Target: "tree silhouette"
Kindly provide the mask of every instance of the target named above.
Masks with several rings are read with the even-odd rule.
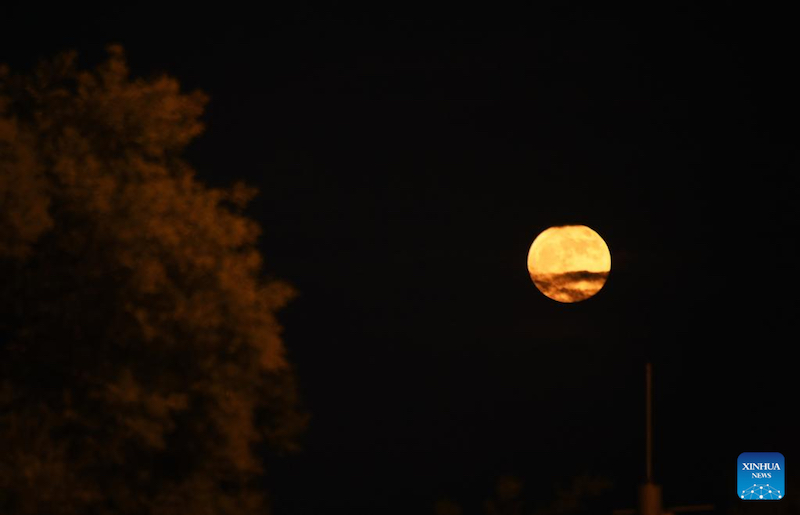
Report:
[[[495,492],[495,498],[485,501],[485,510],[488,515],[522,515],[523,511],[523,503],[521,497],[523,485],[522,481],[518,477],[507,475],[498,478],[496,483]]]
[[[32,74],[17,75],[0,68],[0,381],[0,512],[36,514],[229,514],[264,513],[265,498],[255,484],[264,467],[260,455],[293,449],[307,418],[298,405],[292,369],[286,358],[275,313],[294,295],[289,284],[265,276],[256,243],[260,227],[241,213],[255,192],[241,184],[220,190],[203,186],[180,154],[203,129],[200,118],[207,99],[202,93],[183,94],[175,78],[131,79],[121,47],[110,46],[108,59],[93,70],[79,70],[74,53],[66,53],[39,65]]]
[[[597,500],[611,489],[613,482],[606,476],[581,473],[570,478],[569,483],[556,488],[554,497],[545,504],[535,505],[525,496],[524,481],[519,477],[512,475],[501,475],[496,480],[493,495],[484,501],[482,513],[489,515],[578,515],[597,512]],[[436,515],[459,515],[464,512],[462,505],[448,497],[442,497],[435,502],[433,510]],[[539,497],[534,500],[541,503],[543,499]],[[535,492],[540,496],[542,492]]]

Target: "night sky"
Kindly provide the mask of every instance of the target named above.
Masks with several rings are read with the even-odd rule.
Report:
[[[792,475],[798,450],[796,415],[797,228],[797,31],[788,12],[725,12],[678,8],[624,13],[596,10],[505,11],[486,3],[479,9],[348,11],[296,10],[164,13],[134,6],[115,13],[11,11],[0,34],[0,60],[20,72],[61,50],[78,49],[84,67],[98,63],[108,43],[122,43],[135,75],[167,73],[210,95],[205,131],[185,156],[209,185],[227,185],[240,178],[261,190],[248,213],[265,228],[261,243],[268,272],[295,284],[301,295],[281,314],[286,344],[311,421],[300,454],[276,460],[267,479],[276,515],[338,513],[431,513],[434,500],[448,495],[476,514],[500,474],[515,474],[525,481],[528,497],[546,502],[551,484],[585,471],[615,479],[611,508],[632,507],[644,472],[644,362],[653,361],[655,378],[655,473],[668,505],[702,502],[732,503],[736,457],[743,451],[782,451]],[[526,255],[533,238],[548,226],[586,224],[606,239],[613,258],[609,281],[597,296],[572,306],[544,298],[527,276]]]

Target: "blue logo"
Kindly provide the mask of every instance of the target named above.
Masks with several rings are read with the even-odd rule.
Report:
[[[738,466],[737,477],[737,496],[743,500],[781,500],[785,495],[785,482],[784,457],[781,453],[773,452],[745,452],[739,455],[737,462]]]

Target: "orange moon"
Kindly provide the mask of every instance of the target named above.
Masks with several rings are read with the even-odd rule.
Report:
[[[574,303],[590,298],[600,291],[607,280],[611,267],[611,254],[605,242],[592,228],[581,225],[567,225],[551,227],[540,233],[534,240],[528,253],[527,266],[532,281],[543,294],[553,300],[564,303]]]

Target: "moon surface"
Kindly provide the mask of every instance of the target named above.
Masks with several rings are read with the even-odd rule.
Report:
[[[527,266],[531,278],[536,286],[545,296],[562,303],[574,303],[590,298],[600,291],[607,280],[611,267],[611,254],[605,242],[592,228],[581,225],[553,226],[540,233],[534,240],[528,253]]]

